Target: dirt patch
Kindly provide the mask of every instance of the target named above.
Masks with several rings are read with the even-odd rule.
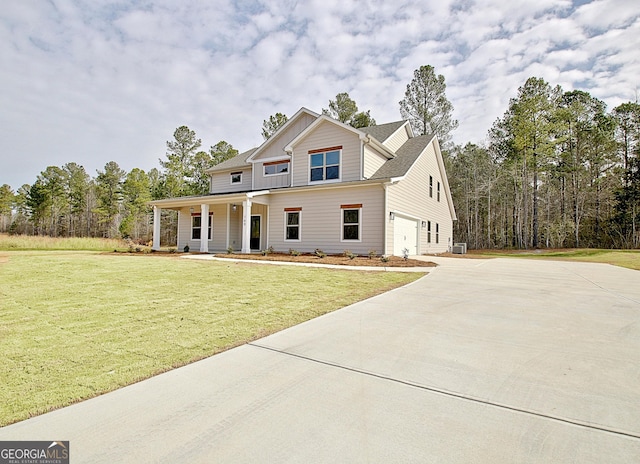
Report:
[[[223,254],[217,254],[214,256],[222,258],[245,259],[271,261],[296,262],[301,263],[328,264],[333,265],[356,266],[383,267],[435,267],[436,263],[412,259],[405,259],[401,257],[394,256],[390,256],[387,262],[383,262],[380,257],[367,258],[369,256],[358,256],[352,259],[341,255],[328,255],[322,258],[312,254],[302,254],[298,256],[293,256],[288,254],[276,253],[271,253],[266,255],[256,254]]]

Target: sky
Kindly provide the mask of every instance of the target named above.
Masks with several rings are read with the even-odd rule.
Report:
[[[15,190],[24,184],[33,184],[41,170],[75,161],[93,177],[111,160],[127,171],[137,167],[146,171],[159,167],[176,127],[185,125],[196,132],[205,151],[223,139],[242,152],[261,144],[262,122],[278,111],[292,117],[302,106],[320,113],[337,94],[346,91],[362,111],[369,110],[379,124],[400,120],[399,103],[417,68],[428,64],[445,77],[447,95],[460,126],[453,134],[455,144],[484,143],[491,124],[505,113],[509,102],[529,77],[539,77],[566,90],[581,89],[606,102],[609,110],[626,101],[636,101],[640,82],[640,6],[636,0],[567,1],[563,0],[449,0],[409,1],[301,0],[297,1],[211,0],[119,0],[6,0],[0,11],[0,185],[7,183]]]

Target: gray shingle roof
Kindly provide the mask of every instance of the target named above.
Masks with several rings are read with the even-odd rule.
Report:
[[[239,154],[234,157],[227,160],[209,169],[208,171],[211,172],[221,171],[231,169],[245,167],[251,165],[246,160],[254,153],[257,148],[254,148]]]
[[[400,177],[404,176],[420,155],[433,139],[435,135],[426,135],[412,138],[408,140],[400,147],[396,153],[396,157],[385,162],[374,174],[370,179],[378,179]]]
[[[383,142],[401,127],[405,124],[405,121],[399,121],[373,126],[371,126],[359,129],[361,131],[373,137],[380,142]]]

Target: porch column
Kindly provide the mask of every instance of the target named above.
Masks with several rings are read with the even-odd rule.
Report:
[[[153,221],[153,237],[152,250],[156,250],[156,251],[160,250],[160,231],[161,213],[161,209],[155,205],[153,207],[154,220]]]
[[[204,253],[208,253],[208,230],[209,224],[209,204],[201,204],[201,233],[200,248],[200,252]]]
[[[243,215],[242,238],[242,253],[250,253],[251,213],[252,201],[248,198],[243,201]]]

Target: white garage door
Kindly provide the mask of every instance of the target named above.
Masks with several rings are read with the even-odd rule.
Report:
[[[414,220],[403,218],[396,215],[394,222],[394,255],[399,256],[403,256],[403,250],[408,249],[409,255],[417,255],[418,253],[417,247],[418,239],[418,222]]]

